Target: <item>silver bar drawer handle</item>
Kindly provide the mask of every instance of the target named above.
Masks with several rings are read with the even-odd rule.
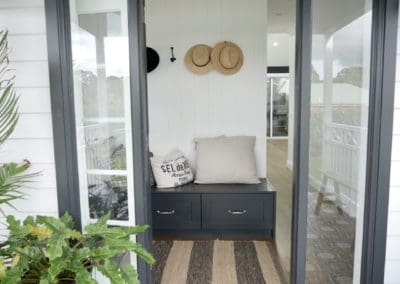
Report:
[[[156,210],[157,214],[164,215],[173,215],[175,212],[175,210],[167,211],[163,211],[157,210],[157,212]]]
[[[228,213],[232,215],[241,215],[246,213],[248,211],[246,210],[228,210]]]

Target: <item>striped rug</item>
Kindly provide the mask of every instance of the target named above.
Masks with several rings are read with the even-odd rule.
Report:
[[[238,241],[208,240],[201,240],[199,241],[154,241],[154,249],[153,253],[157,261],[153,268],[153,280],[155,284],[205,284],[209,283],[216,284],[253,284],[264,283],[269,284],[284,283],[281,270],[275,250],[270,242],[260,241]]]

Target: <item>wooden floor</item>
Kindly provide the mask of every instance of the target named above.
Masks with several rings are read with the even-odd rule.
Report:
[[[216,240],[199,240],[197,241],[187,240],[185,241],[154,241],[154,255],[158,261],[153,267],[153,283],[156,284],[270,284],[280,284],[285,283],[282,270],[278,263],[276,251],[271,242],[263,241],[238,241]]]
[[[289,278],[290,266],[291,231],[292,207],[292,171],[287,167],[288,139],[267,139],[267,178],[276,191],[276,244],[282,267],[285,273],[286,280]]]

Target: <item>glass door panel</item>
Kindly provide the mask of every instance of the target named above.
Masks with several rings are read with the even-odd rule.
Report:
[[[269,75],[267,82],[267,137],[274,138],[272,137],[280,138],[288,136],[288,126],[289,104],[289,78],[287,74],[281,75]]]
[[[133,167],[131,127],[129,71],[129,55],[127,25],[127,0],[112,1],[70,0],[70,7],[74,86],[75,115],[77,134],[78,158],[80,189],[81,213],[83,226],[94,221],[111,211],[110,224],[126,226],[134,224],[133,195]]]
[[[272,92],[272,136],[279,137],[288,137],[288,108],[289,86],[289,78],[272,78],[272,87],[273,85]]]
[[[315,0],[312,5],[313,19],[310,129],[309,176],[307,242],[307,262],[306,283],[359,283],[363,226],[368,112],[369,98],[370,43],[371,29],[371,4],[369,0],[343,2],[323,0]]]

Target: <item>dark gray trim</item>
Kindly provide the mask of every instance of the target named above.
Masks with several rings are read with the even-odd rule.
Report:
[[[373,5],[371,49],[371,73],[369,107],[369,113],[366,184],[364,222],[364,233],[361,274],[361,283],[384,283],[386,239],[390,178],[392,132],[393,120],[394,86],[396,67],[397,24],[398,20],[398,0],[374,0]]]
[[[81,220],[79,196],[79,185],[77,163],[76,136],[75,126],[72,69],[71,42],[70,33],[69,10],[68,0],[45,0],[47,38],[50,86],[53,130],[57,186],[59,215],[69,212],[73,216],[77,228],[81,229]]]
[[[293,182],[292,233],[291,266],[291,283],[305,283],[305,278],[307,243],[306,235],[307,229],[308,178],[309,160],[310,104],[311,76],[311,55],[312,33],[312,4],[311,0],[298,0],[296,10],[296,50],[295,73],[294,131]]]
[[[131,104],[133,143],[134,169],[135,212],[136,220],[137,224],[151,224],[151,191],[149,165],[148,134],[148,105],[147,101],[146,62],[145,23],[144,22],[144,3],[140,0],[135,1],[128,1],[128,23],[130,55],[130,76]],[[138,270],[141,283],[152,283],[151,271],[150,266],[138,258]],[[137,236],[137,241],[147,248],[151,248],[151,239],[152,241],[151,229],[145,233]]]
[[[267,68],[267,72],[268,74],[273,73],[289,73],[289,66],[268,66]]]
[[[69,5],[69,0],[45,0],[47,28],[48,51],[50,75],[50,84],[55,154],[57,177],[58,203],[60,215],[67,211],[75,218],[77,227],[81,229],[81,223],[76,137],[73,83]],[[145,48],[144,5],[142,1],[127,1],[128,7],[128,22],[130,54],[132,130],[133,137],[134,175],[136,223],[141,224],[151,224],[150,210],[151,202],[149,175],[148,141],[147,102]],[[141,283],[151,283],[150,267],[141,260],[138,260],[138,267]],[[151,244],[151,229],[145,234],[138,236],[138,241],[148,248]]]

